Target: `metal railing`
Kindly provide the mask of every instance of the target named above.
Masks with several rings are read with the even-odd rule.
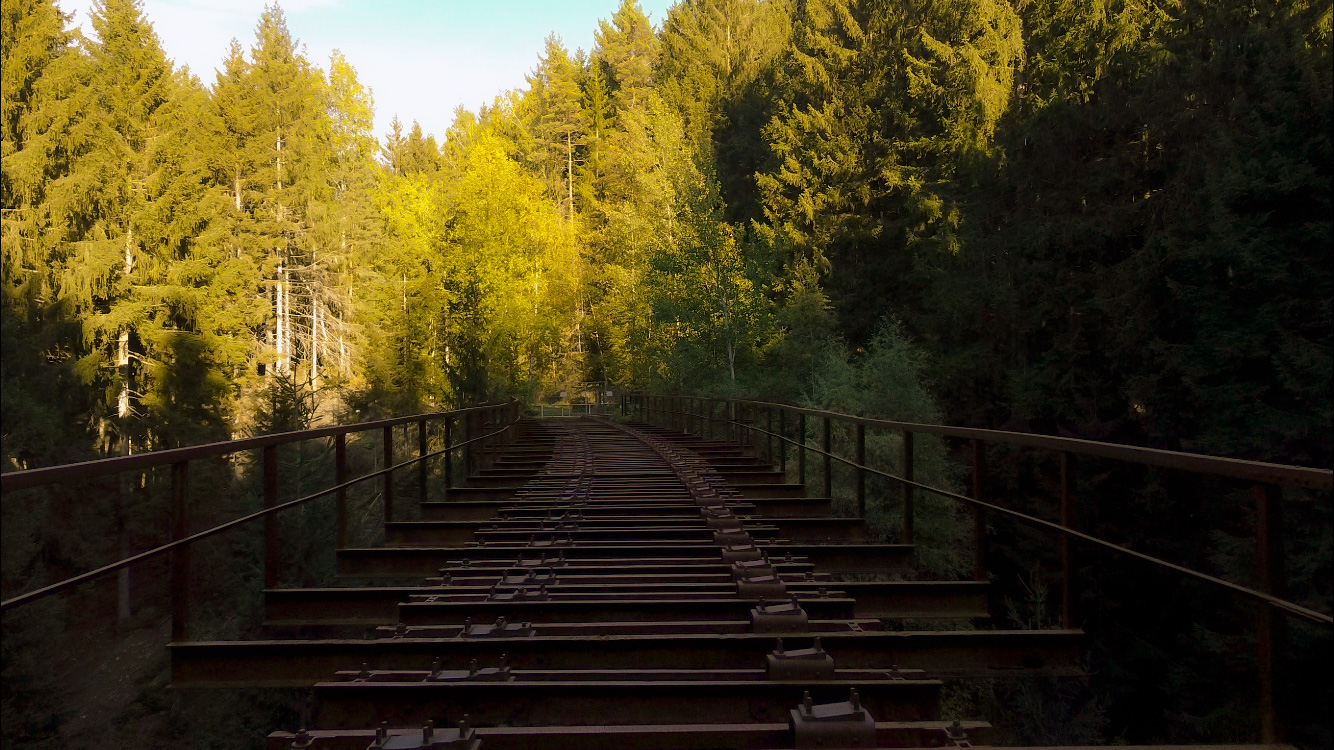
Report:
[[[347,543],[347,489],[377,478],[381,478],[384,521],[393,520],[395,499],[394,472],[417,465],[419,500],[425,501],[427,490],[427,459],[444,456],[445,492],[453,486],[452,453],[464,449],[461,457],[465,474],[483,466],[514,436],[511,429],[522,416],[521,404],[511,401],[427,414],[312,429],[37,469],[0,474],[0,492],[7,500],[12,492],[170,466],[172,534],[170,542],[0,602],[0,612],[10,610],[154,558],[171,554],[170,581],[173,642],[187,639],[190,611],[188,588],[191,546],[201,540],[264,519],[264,587],[277,588],[280,582],[282,541],[276,515],[328,495],[336,495],[337,541],[340,548]],[[264,509],[189,535],[189,468],[192,461],[220,458],[255,449],[261,449]],[[289,501],[279,502],[278,447],[332,437],[335,449],[334,485]],[[348,435],[381,430],[383,468],[354,477],[348,477],[347,442]],[[417,455],[395,463],[393,431],[396,427],[408,428],[417,425]],[[444,448],[428,452],[428,426],[438,423],[443,431]],[[462,441],[454,442],[455,423],[463,432]]]
[[[529,407],[529,413],[538,417],[564,417],[597,415],[608,416],[612,413],[613,407],[611,403],[577,403],[561,404],[537,404]]]
[[[973,511],[974,577],[985,580],[985,513],[994,513],[1059,534],[1061,570],[1061,623],[1072,627],[1073,571],[1072,540],[1191,578],[1261,604],[1256,622],[1262,742],[1282,741],[1275,700],[1278,660],[1284,617],[1293,617],[1330,628],[1333,617],[1282,598],[1281,489],[1286,486],[1329,492],[1334,488],[1334,471],[1227,458],[1053,436],[874,419],[763,401],[687,396],[625,394],[621,400],[622,414],[712,439],[720,425],[724,439],[750,446],[774,464],[774,440],[781,446],[777,463],[786,472],[787,446],[795,447],[800,483],[806,483],[808,451],[823,459],[822,496],[831,497],[834,461],[855,471],[854,495],[858,517],[866,517],[866,478],[867,474],[897,482],[902,492],[901,540],[908,545],[914,541],[914,492],[923,491],[968,505]],[[1260,567],[1258,588],[1247,587],[1110,542],[1075,528],[1074,500],[1077,457],[1081,456],[1191,472],[1247,482],[1256,508],[1255,539]],[[1054,451],[1060,460],[1060,523],[1054,522],[998,505],[984,498],[987,443]],[[915,482],[913,437],[917,432],[968,442],[972,459],[971,496]],[[902,461],[898,474],[866,466],[866,428],[895,431],[902,436]],[[832,448],[833,424],[847,424],[853,431],[853,458],[837,455]],[[807,444],[808,417],[820,421],[820,447]],[[788,437],[790,419],[800,440]]]

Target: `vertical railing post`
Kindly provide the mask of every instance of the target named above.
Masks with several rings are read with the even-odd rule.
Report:
[[[915,534],[914,488],[909,482],[914,481],[914,433],[906,430],[903,433],[903,457],[902,476],[907,481],[902,483],[903,513],[903,519],[902,523],[904,544],[914,544]]]
[[[773,439],[772,435],[773,427],[773,407],[765,408],[766,420],[766,431],[765,440],[766,462],[771,468],[774,462],[773,459]]]
[[[428,496],[427,471],[427,464],[425,457],[428,451],[427,428],[427,421],[423,419],[418,422],[418,470],[419,496],[419,503],[426,503]]]
[[[823,420],[823,497],[832,497],[832,423],[830,417],[825,416]]]
[[[1062,532],[1060,536],[1060,553],[1062,565],[1062,607],[1061,616],[1062,626],[1068,629],[1074,627],[1073,594],[1073,563],[1070,537]],[[1074,488],[1075,456],[1069,452],[1061,451],[1061,524],[1068,528],[1074,528]]]
[[[172,612],[171,638],[172,642],[182,642],[188,639],[190,549],[189,545],[183,545],[172,550],[171,569]],[[188,495],[189,467],[188,460],[172,463],[171,474],[173,524],[173,541],[183,539],[188,535]]]
[[[446,416],[444,419],[444,489],[445,499],[448,499],[449,491],[453,485],[453,465],[454,457],[451,449],[452,445],[452,428],[453,416]]]
[[[280,543],[278,521],[275,513],[264,518],[265,554],[265,587],[271,589],[278,588],[280,580]],[[263,448],[263,470],[264,508],[271,508],[278,504],[279,485],[278,474],[277,445],[268,445]]]
[[[475,434],[475,413],[471,411],[464,415],[463,421],[464,431],[464,441],[465,443],[463,455],[463,468],[465,480],[472,477],[475,471],[475,444],[470,442]]]
[[[1257,614],[1257,665],[1259,673],[1260,695],[1261,742],[1267,744],[1283,743],[1285,733],[1281,719],[1276,691],[1281,682],[1280,675],[1285,622],[1282,615],[1269,604],[1260,604]],[[1281,504],[1282,498],[1280,488],[1271,484],[1257,483],[1251,486],[1256,515],[1256,537],[1260,591],[1281,598],[1284,594]]]
[[[784,473],[784,481],[786,481],[786,456],[788,451],[786,440],[781,439],[778,441],[779,447],[779,470]],[[785,438],[787,437],[786,422],[786,416],[787,410],[784,408],[779,408],[779,435]]]
[[[987,574],[985,564],[985,512],[981,507],[974,505],[972,509],[973,513],[973,531],[975,543],[973,573],[973,578],[980,581],[987,580]],[[984,444],[975,438],[971,443],[973,457],[972,490],[974,499],[984,502],[985,452]]]
[[[865,447],[865,425],[859,422],[855,428],[856,452],[856,462],[858,466],[856,470],[856,491],[857,513],[858,517],[864,520],[866,516],[865,487],[865,472],[864,468],[866,462]]]
[[[798,423],[799,440],[798,457],[798,465],[799,483],[805,486],[806,482],[806,413],[799,414]]]
[[[477,468],[479,472],[490,468],[491,461],[490,448],[492,439],[489,435],[492,430],[490,409],[483,409],[478,415],[479,428],[478,435],[478,461]]]
[[[393,521],[394,488],[393,473],[389,469],[393,464],[393,438],[391,426],[385,426],[383,430],[382,446],[383,450],[383,467],[386,471],[383,475],[384,519],[386,523]]]
[[[336,493],[336,535],[338,549],[346,548],[348,543],[347,532],[347,488],[340,488]],[[347,468],[346,433],[339,433],[335,438],[335,484],[340,485],[348,481]]]

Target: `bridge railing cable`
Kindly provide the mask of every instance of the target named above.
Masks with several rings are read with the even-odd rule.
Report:
[[[189,552],[192,545],[222,532],[265,519],[265,586],[275,589],[279,582],[281,540],[275,518],[279,513],[331,495],[338,496],[337,529],[339,546],[347,543],[346,490],[365,482],[381,478],[385,520],[393,520],[394,472],[416,465],[419,469],[419,489],[423,500],[426,496],[426,469],[428,460],[444,456],[446,494],[452,483],[452,454],[461,450],[465,467],[484,464],[502,443],[512,440],[512,429],[523,415],[519,402],[510,401],[428,414],[284,433],[10,473],[0,475],[0,492],[7,494],[28,489],[134,471],[170,466],[173,526],[175,530],[172,541],[0,602],[0,611],[7,611],[146,561],[171,554],[172,639],[179,642],[187,637],[189,618]],[[255,449],[263,451],[264,509],[187,535],[189,462],[217,458]],[[336,440],[335,484],[286,502],[278,502],[277,447],[330,436]],[[347,479],[346,443],[347,435],[377,430],[383,433],[383,468]],[[392,429],[414,424],[418,427],[418,450],[416,455],[394,463]],[[444,448],[428,451],[427,430],[431,423],[443,424]],[[463,428],[465,439],[455,442],[452,438],[455,421]]]
[[[822,459],[822,496],[831,497],[832,466],[836,462],[854,470],[857,515],[866,518],[865,476],[872,475],[897,483],[902,490],[901,540],[906,544],[914,541],[914,491],[928,492],[972,507],[975,548],[974,577],[984,578],[985,513],[995,513],[1060,536],[1062,625],[1073,627],[1072,603],[1074,582],[1071,540],[1081,543],[1213,586],[1261,605],[1257,620],[1257,659],[1260,673],[1261,733],[1267,743],[1281,737],[1275,702],[1278,643],[1283,631],[1281,618],[1287,615],[1330,629],[1333,617],[1283,598],[1283,561],[1280,544],[1282,487],[1296,487],[1323,492],[1334,490],[1334,471],[1036,434],[882,420],[764,401],[675,395],[626,394],[621,400],[622,413],[711,439],[721,426],[724,438],[749,446],[774,464],[774,440],[781,446],[776,463],[786,471],[787,445],[797,452],[799,482],[806,483],[807,452]],[[1074,528],[1075,468],[1079,456],[1196,473],[1249,483],[1256,510],[1257,557],[1261,561],[1259,588],[1248,587],[1120,545]],[[990,443],[1057,452],[1060,460],[1061,521],[1057,523],[984,500],[985,446]],[[913,437],[917,432],[969,442],[972,456],[972,497],[914,480]],[[868,427],[896,431],[902,438],[902,463],[897,474],[866,465],[865,434]],[[854,437],[854,458],[839,455],[831,449],[834,423],[848,424]],[[821,425],[819,447],[807,443],[807,418],[815,418]],[[802,439],[787,437],[789,419]]]

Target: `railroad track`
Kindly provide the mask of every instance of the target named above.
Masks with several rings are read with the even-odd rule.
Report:
[[[989,743],[986,723],[942,721],[939,698],[944,676],[1076,675],[1080,631],[904,630],[891,625],[902,619],[986,618],[986,583],[969,581],[846,581],[843,575],[902,571],[912,566],[912,546],[868,543],[860,520],[830,517],[830,498],[812,498],[739,446],[651,427],[585,417],[521,421],[506,452],[443,502],[422,502],[419,520],[386,523],[384,547],[338,550],[340,577],[397,581],[395,585],[266,590],[266,626],[276,637],[265,641],[176,643],[171,646],[175,688],[297,687],[313,691],[310,727],[298,734],[274,732],[269,748],[639,748],[932,747]]]

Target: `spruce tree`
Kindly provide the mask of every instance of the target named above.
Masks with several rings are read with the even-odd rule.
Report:
[[[71,370],[67,354],[81,342],[76,320],[58,303],[60,240],[44,202],[48,184],[66,171],[61,128],[53,125],[55,111],[65,109],[60,100],[76,82],[82,61],[65,28],[68,19],[48,0],[6,1],[0,14],[0,280],[0,333],[3,337],[4,365],[0,370],[0,415],[5,426],[0,436],[5,469],[34,467],[46,461],[66,461],[86,457],[80,449],[75,423],[89,408]]]
[[[553,174],[560,175],[563,189],[559,199],[571,226],[574,218],[574,185],[576,161],[581,160],[577,152],[584,146],[589,120],[583,105],[583,94],[579,86],[578,75],[579,71],[556,35],[547,36],[545,50],[537,73],[542,77],[543,110],[536,129],[545,158],[544,163],[550,166]]]
[[[653,68],[657,54],[657,38],[648,19],[636,0],[623,0],[610,21],[601,20],[595,33],[596,55],[606,66],[614,101],[619,110],[628,110],[643,106],[645,97],[653,82]]]

